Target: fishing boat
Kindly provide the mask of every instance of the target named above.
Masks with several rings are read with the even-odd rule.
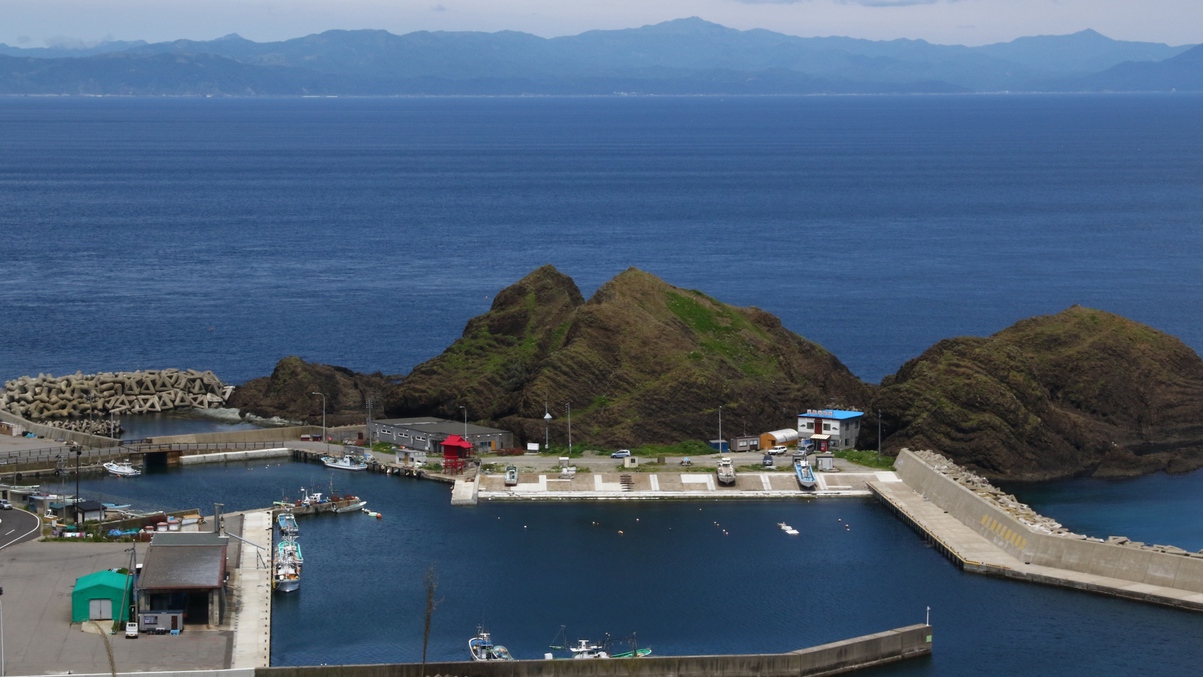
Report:
[[[653,651],[649,648],[639,648],[635,645],[630,651],[616,652],[612,653],[609,648],[611,642],[608,636],[605,642],[599,644],[583,639],[579,639],[576,646],[568,647],[573,659],[597,659],[620,658],[635,658],[649,656]]]
[[[134,477],[142,475],[142,471],[134,467],[129,460],[124,460],[120,462],[107,462],[102,465],[110,474],[121,477]]]
[[[346,498],[351,502],[344,500],[336,502],[333,512],[338,513],[345,513],[358,511],[364,508],[366,501],[358,499],[358,497],[351,496]]]
[[[280,512],[277,516],[277,521],[280,531],[283,536],[290,536],[294,537],[299,535],[299,528],[294,514],[288,510]]]
[[[518,471],[515,465],[508,465],[505,470],[505,481],[504,479],[505,486],[516,486],[518,483]]]
[[[717,473],[718,482],[723,485],[733,485],[736,480],[736,474],[733,466],[732,461],[729,457],[724,457],[718,462]]]
[[[496,660],[507,661],[515,660],[506,647],[494,644],[491,638],[491,634],[478,626],[478,634],[469,640],[468,645],[473,661],[492,661]]]
[[[350,454],[344,454],[341,458],[337,458],[329,456],[325,456],[321,459],[326,467],[337,469],[353,471],[367,470],[368,464],[358,459]]]
[[[795,473],[799,484],[803,489],[811,489],[815,487],[816,483],[816,479],[813,470],[805,459],[797,459],[794,464]]]
[[[296,541],[286,537],[277,544],[275,556],[273,585],[275,590],[282,592],[292,592],[299,589],[303,557],[301,553],[300,545]]]

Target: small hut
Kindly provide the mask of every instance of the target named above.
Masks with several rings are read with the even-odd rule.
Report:
[[[80,623],[92,620],[118,620],[125,622],[129,617],[129,595],[133,586],[129,575],[106,570],[97,572],[78,578],[72,593],[72,623]]]
[[[469,459],[474,458],[473,445],[459,435],[452,434],[440,443],[443,453],[443,460],[444,473],[451,474],[457,474],[463,472]]]

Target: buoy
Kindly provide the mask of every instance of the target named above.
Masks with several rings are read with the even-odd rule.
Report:
[[[619,535],[623,535],[625,533],[621,530],[619,530],[618,533]]]

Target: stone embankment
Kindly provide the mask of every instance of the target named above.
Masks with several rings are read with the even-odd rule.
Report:
[[[0,408],[32,420],[83,418],[113,413],[140,414],[167,411],[179,408],[218,408],[224,406],[234,387],[225,385],[210,371],[166,369],[128,372],[112,372],[58,376],[40,374],[36,377],[24,376],[6,382],[4,391],[0,395]]]
[[[1101,543],[1105,542],[1132,548],[1203,558],[1203,549],[1196,553],[1191,553],[1181,548],[1167,545],[1149,545],[1120,536],[1111,536],[1105,540],[1074,533],[1052,519],[1038,514],[1029,506],[1021,502],[1013,495],[1007,494],[991,484],[985,479],[959,466],[940,454],[929,450],[911,451],[911,453],[936,471],[964,487],[988,503],[1002,511],[1034,532],[1072,539]]]

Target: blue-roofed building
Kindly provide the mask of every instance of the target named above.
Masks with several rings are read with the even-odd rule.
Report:
[[[805,445],[808,440],[816,451],[823,452],[830,450],[855,448],[856,440],[859,434],[864,412],[845,410],[809,410],[798,415],[798,436],[800,445]]]

